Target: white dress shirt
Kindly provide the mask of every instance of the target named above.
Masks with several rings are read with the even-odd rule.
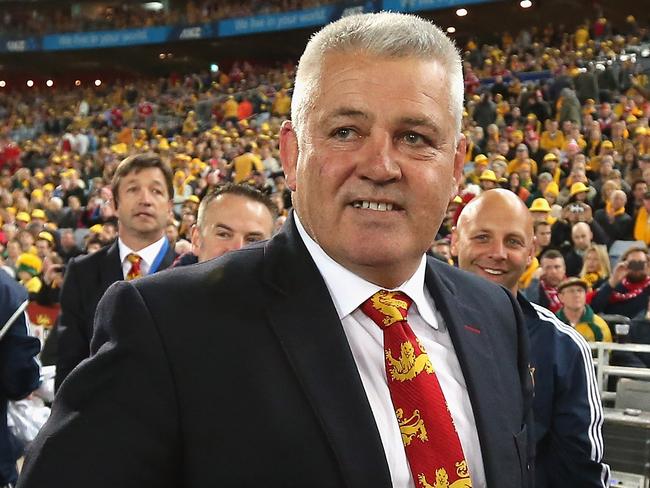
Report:
[[[159,240],[138,251],[131,250],[118,236],[119,255],[122,266],[123,275],[125,279],[129,272],[132,264],[127,258],[128,255],[132,253],[141,256],[141,261],[140,263],[142,276],[149,274],[149,271],[164,243],[166,237],[164,234]]]
[[[395,488],[414,488],[415,484],[408,464],[387,382],[383,342],[383,331],[358,308],[362,303],[382,288],[361,278],[345,268],[328,256],[318,244],[307,234],[296,213],[294,214],[298,231],[309,252],[325,281],[346,335],[380,434],[391,476],[392,483]],[[408,314],[408,322],[416,336],[422,341],[433,366],[453,418],[470,471],[473,488],[484,488],[486,484],[480,445],[472,408],[462,372],[446,327],[424,283],[426,260],[425,255],[414,275],[397,289],[407,294],[413,301]],[[436,480],[428,480],[430,484]]]

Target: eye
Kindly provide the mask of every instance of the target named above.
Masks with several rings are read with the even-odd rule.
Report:
[[[480,234],[473,237],[472,240],[476,241],[480,243],[487,242],[489,237],[487,234]]]
[[[257,236],[250,236],[246,238],[246,242],[251,243],[258,242],[264,239],[261,238],[263,237]]]
[[[222,239],[230,239],[231,237],[231,233],[227,231],[222,230],[218,230],[215,235],[219,238]]]
[[[355,129],[348,127],[342,127],[334,130],[331,135],[333,138],[344,141],[354,139],[358,137],[358,133]]]
[[[420,134],[415,132],[409,131],[402,136],[402,138],[407,144],[415,146],[426,145],[431,145],[431,140],[428,138]]]

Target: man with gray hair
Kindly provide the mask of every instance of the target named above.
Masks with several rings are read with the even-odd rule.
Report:
[[[79,367],[59,391],[51,417],[26,460],[20,488],[122,487],[193,488],[212,486],[416,487],[449,486],[519,488],[530,486],[528,442],[532,393],[524,325],[512,296],[502,288],[426,256],[461,178],[466,144],[461,131],[463,80],[458,50],[437,26],[411,15],[382,13],[346,17],[325,27],[311,38],[299,63],[292,103],[292,120],[283,123],[280,135],[281,160],[295,207],[281,231],[270,240],[230,252],[218,259],[113,286],[103,298],[96,316],[92,358]]]

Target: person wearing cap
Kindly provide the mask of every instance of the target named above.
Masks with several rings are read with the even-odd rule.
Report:
[[[559,187],[563,180],[565,175],[562,169],[561,169],[558,156],[553,152],[549,152],[544,155],[543,160],[542,167],[542,171],[547,172],[552,175],[554,181]]]
[[[548,202],[545,198],[538,198],[534,200],[529,208],[533,219],[533,222],[537,222],[541,221],[549,223],[550,226],[555,220],[550,214],[552,210]]]
[[[50,232],[46,231],[40,231],[35,242],[35,246],[37,251],[37,255],[42,259],[45,259],[53,251],[55,244],[54,236]]]
[[[477,154],[474,159],[473,169],[470,173],[465,176],[467,182],[474,184],[480,184],[480,179],[483,174],[483,172],[487,170],[488,164],[488,158],[483,154]]]
[[[31,296],[38,293],[42,286],[42,282],[39,276],[42,269],[42,260],[34,254],[30,253],[21,253],[16,261],[16,276],[18,280],[27,290],[30,295]]]
[[[608,236],[611,242],[619,240],[631,240],[633,233],[634,223],[631,216],[625,212],[625,206],[627,202],[627,196],[625,192],[621,190],[614,190],[611,195],[608,201],[605,202],[605,207],[596,211],[594,215],[594,220],[599,223]]]
[[[15,218],[15,222],[18,228],[21,229],[25,229],[30,222],[31,222],[31,218],[28,212],[21,211],[16,214]]]
[[[588,286],[585,281],[577,277],[572,277],[563,281],[558,287],[560,300],[562,303],[562,307],[557,313],[558,318],[575,329],[589,342],[612,342],[612,335],[608,325],[599,315],[595,314],[592,308],[586,302],[586,296],[588,291]]]
[[[481,188],[484,191],[499,187],[498,181],[495,174],[492,170],[488,170],[484,170],[479,179]]]
[[[603,413],[590,352],[587,344],[577,332],[562,322],[550,311],[527,300],[521,292],[518,284],[534,253],[533,223],[529,211],[516,196],[505,190],[496,189],[482,194],[473,200],[462,210],[452,242],[452,253],[458,257],[459,267],[506,288],[515,296],[522,310],[530,342],[530,372],[534,381],[535,393],[533,404],[535,427],[529,434],[536,444],[535,488],[569,488],[582,487],[603,488],[609,485],[609,468],[603,461],[603,444],[602,433]]]

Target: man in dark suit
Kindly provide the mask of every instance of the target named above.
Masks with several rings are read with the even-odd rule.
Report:
[[[60,296],[61,306],[61,316],[58,326],[58,344],[57,373],[55,383],[57,389],[73,369],[84,359],[90,355],[90,344],[93,333],[93,319],[99,300],[111,284],[127,278],[132,268],[128,255],[137,253],[140,258],[139,267],[141,275],[149,274],[169,267],[177,256],[165,237],[164,230],[170,215],[172,190],[172,175],[170,167],[154,154],[143,154],[125,158],[116,169],[113,181],[114,201],[118,216],[119,236],[115,242],[95,253],[71,260],[68,264]]]
[[[413,16],[383,13],[347,17],[327,26],[311,39],[299,64],[294,92],[292,122],[284,122],[280,133],[282,161],[295,208],[282,231],[270,240],[195,266],[112,286],[98,308],[92,358],[77,369],[60,389],[51,418],[29,453],[19,487],[199,487],[214,486],[425,487],[444,483],[477,487],[519,488],[529,486],[527,433],[532,395],[523,324],[513,297],[505,290],[426,256],[464,167],[465,141],[460,132],[463,85],[460,60],[452,42],[433,24]],[[409,387],[419,382],[431,392],[431,397]],[[383,346],[403,334],[397,349]]]

